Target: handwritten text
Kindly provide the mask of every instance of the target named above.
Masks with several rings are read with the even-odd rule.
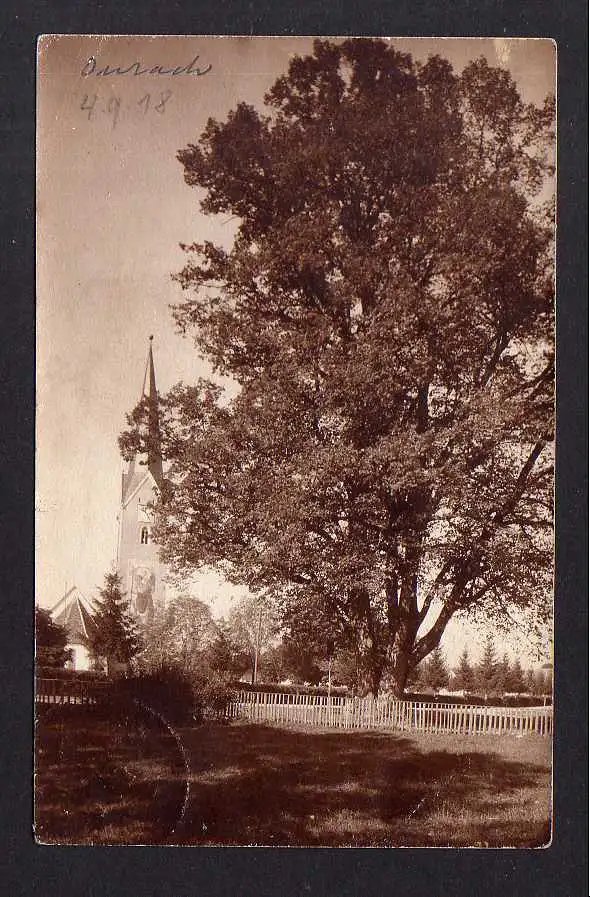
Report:
[[[144,117],[151,111],[163,116],[166,110],[166,105],[173,95],[171,89],[154,93],[147,93],[137,102],[124,104],[120,96],[110,96],[105,103],[97,94],[84,94],[79,110],[85,113],[89,121],[94,119],[100,113],[111,117],[113,129],[117,124],[122,112],[134,112]]]
[[[184,65],[172,66],[166,66],[159,64],[147,66],[138,61],[126,66],[117,65],[99,64],[94,56],[90,56],[81,71],[81,77],[87,77],[94,76],[98,77],[119,76],[140,76],[144,75],[165,76],[178,76],[182,75],[199,76],[207,74],[212,68],[211,64],[203,67],[197,66],[197,61],[201,58],[197,54],[190,62]]]

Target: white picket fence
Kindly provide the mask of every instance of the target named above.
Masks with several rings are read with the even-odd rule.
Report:
[[[224,711],[226,719],[244,719],[255,722],[314,727],[367,730],[375,729],[418,732],[474,735],[478,734],[551,735],[553,731],[553,707],[494,707],[399,700],[384,697],[374,700],[369,697],[363,699],[334,696],[329,699],[324,696],[240,691]],[[36,702],[43,704],[94,704],[107,683],[39,678],[36,682]]]
[[[227,709],[226,718],[308,727],[322,727],[346,729],[380,729],[441,734],[475,734],[551,735],[553,730],[553,707],[492,707],[389,699],[331,697],[242,691]]]
[[[79,705],[95,704],[101,689],[108,687],[106,683],[75,679],[60,679],[36,678],[35,699],[37,704]]]

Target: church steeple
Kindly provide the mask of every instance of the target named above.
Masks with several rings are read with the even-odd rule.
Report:
[[[148,352],[140,397],[140,401],[147,401],[148,413],[148,449],[147,454],[139,457],[132,457],[122,475],[122,501],[124,502],[129,492],[135,489],[140,479],[144,477],[146,467],[152,475],[159,489],[161,488],[163,477],[163,469],[161,451],[161,439],[159,419],[158,397],[153,356],[153,336],[150,335]]]
[[[146,450],[143,454],[130,458],[126,472],[123,471],[117,558],[117,568],[130,606],[140,620],[147,622],[157,605],[165,603],[167,567],[160,559],[159,548],[151,535],[155,523],[154,508],[163,485],[163,470],[158,400],[153,353],[153,337],[150,337],[148,352],[140,399],[143,409],[144,430]]]
[[[148,452],[147,465],[158,486],[162,486],[163,474],[161,450],[161,439],[159,419],[158,396],[156,384],[153,356],[153,334],[149,338],[149,348],[142,392],[142,398],[146,398],[148,403]]]

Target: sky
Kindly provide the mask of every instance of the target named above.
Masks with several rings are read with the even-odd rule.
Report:
[[[176,152],[197,140],[209,117],[221,119],[242,100],[261,109],[264,93],[287,68],[292,55],[310,52],[313,38],[66,36],[43,36],[38,47],[37,130],[37,423],[36,446],[36,602],[49,608],[74,584],[91,599],[115,560],[122,463],[116,439],[125,426],[125,417],[140,397],[149,338],[152,333],[158,390],[163,393],[180,380],[188,383],[212,373],[189,339],[177,335],[170,308],[183,294],[170,275],[182,269],[185,257],[178,244],[210,239],[229,246],[236,224],[206,217],[199,211],[199,192],[186,186]],[[396,48],[424,61],[434,52],[450,60],[457,72],[478,55],[509,69],[526,101],[540,103],[555,85],[555,49],[550,39],[391,39]],[[216,614],[227,613],[233,591],[214,575],[202,577],[192,589],[198,597],[211,601]],[[482,630],[453,623],[442,643],[452,661],[467,643],[476,655],[483,640]],[[189,67],[203,74],[133,74],[139,69]],[[125,69],[139,62],[128,74],[96,75],[106,67]]]

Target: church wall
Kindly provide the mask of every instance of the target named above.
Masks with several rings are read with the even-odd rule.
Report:
[[[92,657],[87,646],[79,643],[68,643],[66,647],[71,649],[72,653],[72,660],[67,666],[74,670],[81,671],[88,671],[92,669]]]

